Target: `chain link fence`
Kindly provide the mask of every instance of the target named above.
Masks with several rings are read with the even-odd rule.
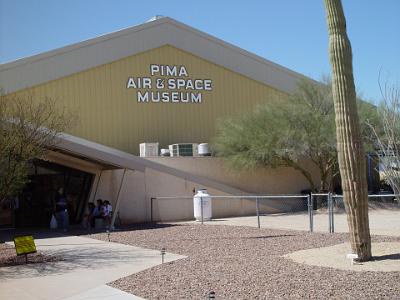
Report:
[[[260,229],[262,220],[267,222],[280,223],[290,225],[284,217],[290,215],[296,216],[300,219],[301,227],[313,231],[313,212],[311,199],[310,195],[305,195],[257,195],[235,196],[220,196],[210,195],[209,197],[212,201],[212,218],[215,219],[241,217],[256,217],[255,223]],[[150,207],[150,218],[151,222],[158,221],[166,221],[173,220],[175,215],[175,220],[193,220],[193,197],[181,196],[169,196],[167,197],[152,197]],[[203,207],[203,198],[200,197],[201,207]],[[201,219],[203,224],[203,211],[201,211],[202,215]],[[250,219],[246,221],[252,222]]]
[[[314,216],[314,223],[316,226],[318,231],[324,231],[326,230],[331,233],[335,232],[335,227],[338,227],[338,232],[348,232],[346,212],[343,195],[338,195],[330,193],[320,193],[318,194],[312,194],[311,196],[313,204]],[[368,194],[368,202],[370,225],[371,232],[377,234],[384,234],[390,231],[390,226],[387,225],[385,219],[389,219],[400,220],[400,209],[400,205],[395,194]],[[398,223],[400,227],[400,221]]]
[[[344,205],[343,196],[329,193],[315,193],[308,195],[257,195],[235,196],[222,196],[210,195],[212,202],[212,219],[222,224],[255,226],[259,228],[264,227],[280,229],[317,231],[326,232],[347,232],[347,219]],[[396,227],[400,233],[400,204],[395,194],[373,194],[369,196],[370,227],[373,234],[396,235]],[[185,196],[171,196],[167,197],[151,197],[150,218],[152,222],[161,221],[194,220],[194,213],[193,197]]]
[[[368,194],[369,225],[371,234],[393,235],[400,234],[400,204],[398,200],[398,196],[394,194],[380,194]],[[330,227],[330,232],[335,232],[335,230],[340,232],[347,231],[346,214],[343,195],[336,195],[330,194],[331,199],[329,203],[330,209],[329,208],[331,223]],[[338,230],[334,229],[336,225]],[[346,222],[345,226],[342,225]]]

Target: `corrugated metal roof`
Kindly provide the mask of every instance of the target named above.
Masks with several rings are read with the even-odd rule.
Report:
[[[0,65],[0,85],[9,93],[57,79],[126,57],[165,45],[171,45],[231,70],[285,92],[291,92],[295,89],[298,79],[307,77],[212,36],[168,17],[163,17],[140,25],[108,34],[44,53],[12,62]]]

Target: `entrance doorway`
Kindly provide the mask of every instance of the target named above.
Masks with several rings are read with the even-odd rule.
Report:
[[[14,227],[49,227],[51,217],[55,210],[55,201],[57,191],[62,187],[67,198],[69,219],[69,224],[79,224],[82,220],[83,215],[93,181],[94,175],[82,171],[57,164],[41,160],[36,160],[32,162],[32,173],[29,178],[31,180],[16,201],[14,201]]]

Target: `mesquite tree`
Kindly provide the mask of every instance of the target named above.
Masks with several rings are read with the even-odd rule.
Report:
[[[368,196],[366,174],[365,157],[357,109],[356,94],[355,90],[352,66],[352,54],[351,45],[346,32],[346,22],[341,2],[340,0],[325,0],[325,5],[329,35],[329,47],[330,61],[332,68],[332,88],[335,107],[335,115],[338,157],[339,167],[349,229],[352,251],[358,255],[358,261],[366,261],[371,259],[371,242],[369,226],[368,209]]]
[[[256,107],[253,111],[221,120],[218,124],[217,134],[213,141],[213,148],[218,156],[223,157],[228,166],[241,170],[262,167],[274,168],[283,167],[289,167],[299,172],[307,181],[311,190],[316,192],[319,188],[329,189],[332,177],[336,174],[337,157],[335,143],[334,112],[330,84],[318,84],[314,82],[304,80],[299,82],[296,91],[286,99],[273,99]],[[312,176],[310,165],[319,171],[319,177]]]
[[[217,134],[213,141],[213,148],[216,154],[224,159],[227,165],[236,169],[268,168],[289,167],[299,172],[309,184],[310,191],[332,191],[335,179],[338,173],[336,142],[335,117],[330,78],[324,78],[320,84],[307,80],[300,81],[295,91],[285,99],[274,99],[256,107],[253,111],[219,121]],[[371,136],[371,127],[367,125],[366,121],[375,125],[374,118],[377,113],[375,107],[358,99],[358,105],[360,109],[360,117],[362,121],[362,130],[367,141],[367,137]],[[312,176],[312,169],[318,171],[318,176]]]

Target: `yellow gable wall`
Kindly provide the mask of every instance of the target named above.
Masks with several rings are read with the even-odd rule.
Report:
[[[162,148],[172,143],[189,142],[210,142],[215,133],[217,119],[230,115],[239,114],[254,108],[259,103],[285,97],[285,94],[263,84],[168,45],[129,57],[21,91],[16,94],[28,93],[39,99],[46,96],[56,99],[60,104],[67,107],[78,115],[79,123],[68,133],[102,144],[135,154],[139,153],[139,143],[146,142],[159,142]],[[137,103],[136,89],[126,89],[128,77],[150,77],[150,64],[171,65],[184,65],[188,73],[188,78],[199,79],[212,79],[213,91],[202,91],[202,103]]]

